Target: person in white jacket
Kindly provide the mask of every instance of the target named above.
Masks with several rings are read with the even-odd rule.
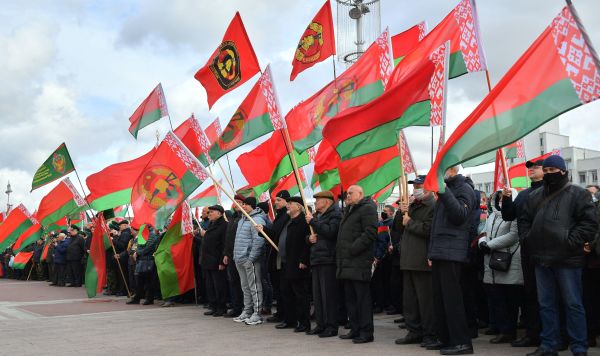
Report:
[[[523,275],[520,260],[520,248],[517,225],[517,221],[503,221],[501,211],[501,190],[490,196],[489,203],[491,212],[487,220],[484,232],[479,240],[479,248],[484,254],[484,282],[488,297],[491,321],[495,326],[497,334],[495,338],[491,339],[490,343],[508,343],[515,340],[516,334],[519,304],[523,291]],[[503,270],[502,266],[491,268],[490,263],[491,257],[509,259],[508,270]],[[515,190],[512,195],[513,199],[517,195]]]

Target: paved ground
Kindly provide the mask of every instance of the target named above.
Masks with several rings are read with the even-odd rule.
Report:
[[[83,288],[62,288],[50,287],[44,282],[29,282],[0,279],[0,355],[140,355],[290,355],[405,355],[435,355],[439,353],[424,350],[417,346],[396,346],[393,341],[404,334],[393,322],[394,317],[377,315],[375,323],[375,342],[364,345],[354,345],[350,342],[336,338],[322,339],[317,337],[296,334],[289,330],[282,331],[274,329],[272,323],[252,327],[234,323],[229,319],[208,317],[201,314],[206,310],[196,306],[178,306],[174,308],[161,308],[157,306],[125,305],[125,298],[99,297],[87,300]],[[489,344],[489,337],[482,336],[473,341],[476,353],[482,355],[523,355],[533,349],[517,349]],[[590,355],[600,355],[600,349],[595,348],[590,351]]]

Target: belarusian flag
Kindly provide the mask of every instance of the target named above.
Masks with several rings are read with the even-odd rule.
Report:
[[[399,136],[400,143],[402,146],[402,156],[403,170],[405,174],[413,173],[417,174],[416,166],[409,147],[405,135],[402,129]]]
[[[170,224],[155,253],[154,257],[158,275],[160,282],[161,294],[163,299],[183,294],[188,291],[194,288],[194,261],[192,253],[193,231],[193,227],[192,218],[189,205],[184,201],[174,213]]]
[[[57,222],[52,223],[45,227],[45,230],[50,231],[59,231],[68,229],[69,225],[68,221],[66,216],[65,216],[56,221]]]
[[[349,68],[319,91],[293,108],[285,117],[290,136],[295,148],[301,152],[317,144],[322,138],[323,127],[334,117],[338,116],[348,109],[368,103],[381,95],[392,71],[391,59],[389,45],[389,33],[387,28],[357,61]]]
[[[434,85],[440,84],[436,72],[443,66],[442,61],[437,61],[435,55],[444,49],[444,45],[435,51],[432,55],[421,60],[419,67],[402,77],[396,77],[397,82],[389,82],[386,91],[377,99],[360,107],[337,116],[328,122],[323,131],[323,136],[336,150],[342,160],[346,160],[393,146],[397,146],[399,130],[409,126],[429,126],[432,117],[437,111],[433,110],[435,101],[431,100],[431,90]],[[401,67],[396,67],[395,72]]]
[[[163,227],[167,219],[175,210],[208,176],[200,162],[183,144],[173,133],[169,132],[158,147],[154,155],[143,170],[133,185],[131,196],[131,202],[134,218],[132,223],[134,227],[144,224],[149,224],[158,229]]]
[[[64,176],[73,171],[75,168],[65,143],[62,143],[42,165],[36,172],[33,178],[31,191],[56,180]]]
[[[40,259],[41,262],[45,262],[47,259],[47,257],[50,245],[50,238],[47,238],[46,242],[45,240],[45,244]]]
[[[209,187],[190,199],[190,207],[194,208],[197,207],[211,206],[218,203],[218,192],[215,184],[211,184]]]
[[[21,252],[17,253],[14,257],[13,264],[12,268],[14,269],[23,270],[26,266],[29,261],[32,257],[33,255],[33,251],[29,252]]]
[[[340,162],[338,169],[342,185],[346,189],[352,185],[358,185],[363,188],[365,196],[369,196],[378,192],[400,177],[402,173],[400,162],[398,147],[392,145],[391,147],[353,158]]]
[[[425,188],[432,191],[444,192],[443,176],[446,170],[450,167],[485,153],[493,151],[523,137],[533,130],[563,113],[581,105],[594,101],[600,97],[600,62],[572,6],[566,6],[524,54],[517,61],[487,96],[463,122],[456,129],[438,154],[425,183]]]
[[[102,170],[87,177],[86,184],[90,192],[88,199],[92,208],[97,211],[101,211],[106,210],[130,203],[131,190],[137,178],[156,152],[154,148],[142,156],[129,161],[114,164],[107,167]]]
[[[300,192],[298,184],[294,173],[293,172],[288,175],[279,179],[275,186],[270,189],[270,195],[271,199],[275,199],[277,194],[282,190],[287,190],[292,197]],[[299,170],[302,186],[306,188],[306,179],[302,169]]]
[[[270,66],[269,65],[257,82],[233,115],[219,139],[212,146],[209,152],[211,158],[215,161],[227,153],[240,146],[266,134],[276,129],[280,128],[281,115],[276,103],[271,78]]]
[[[220,44],[203,67],[198,70],[194,77],[206,89],[209,110],[219,98],[247,81],[260,71],[260,66],[252,45],[247,34],[239,12],[237,12],[228,27]]]
[[[159,83],[155,88],[140,105],[129,119],[130,123],[129,131],[137,140],[137,137],[139,130],[168,115],[168,111],[164,94],[161,83]]]
[[[209,143],[200,125],[193,114],[173,131],[175,134],[190,151],[204,166],[208,166],[210,163],[210,157],[207,157],[209,147]]]
[[[99,216],[94,219],[94,229],[90,246],[85,273],[85,286],[88,298],[91,298],[100,293],[106,284],[106,250],[109,246],[106,223],[101,213]]]
[[[255,193],[252,186],[248,185],[245,186],[240,188],[236,191],[236,194],[243,195],[241,196],[248,197],[255,196]]]
[[[289,81],[293,81],[299,73],[328,58],[336,54],[335,39],[330,1],[326,0],[325,4],[321,8],[306,28],[300,39],[292,61],[292,70]]]
[[[4,251],[8,246],[17,240],[20,235],[33,225],[33,223],[29,218],[30,214],[29,213],[23,204],[19,204],[17,207],[11,210],[6,219],[0,226],[0,251]]]
[[[393,190],[396,185],[396,181],[394,181],[388,185],[378,192],[372,195],[372,199],[377,202],[380,203],[384,203],[387,198],[392,194]]]
[[[123,206],[119,206],[113,209],[115,217],[125,218],[127,216],[128,212],[128,206],[126,205],[121,205]]]
[[[220,124],[219,118],[216,118],[204,131],[208,139],[209,143],[211,146],[220,138],[222,134],[222,130]]]
[[[393,54],[394,65],[397,65],[408,53],[412,51],[425,36],[427,28],[426,23],[423,21],[418,24],[402,32],[391,37],[392,50]]]
[[[516,188],[526,188],[530,186],[530,181],[528,175],[528,170],[525,162],[511,166],[508,170],[508,174],[511,185],[511,187]],[[556,154],[560,154],[560,152],[554,151],[553,152],[547,153],[538,157],[533,158],[528,160],[534,162],[543,160],[551,155]]]
[[[503,167],[502,150],[496,150],[496,159],[495,164],[493,188],[493,193],[503,189],[507,184],[507,178],[505,175],[505,167]]]
[[[64,217],[76,209],[83,206],[85,203],[84,199],[80,196],[68,177],[64,179],[42,199],[39,205],[36,216],[42,226],[48,226]]]
[[[14,253],[19,252],[26,247],[34,243],[42,237],[42,227],[39,223],[35,217],[30,215],[29,218],[33,225],[23,232],[15,242],[12,248]]]
[[[143,245],[147,243],[150,233],[148,226],[146,224],[142,224],[139,228],[139,230],[137,236],[137,241],[138,245]]]
[[[416,47],[411,51],[399,62],[398,67],[401,68],[395,75],[404,75],[415,70],[422,58],[427,58],[434,50],[447,41],[450,41],[450,60],[449,77],[454,78],[467,73],[486,70],[486,64],[480,37],[478,19],[474,0],[461,0],[459,4],[429,33],[424,37]]]
[[[293,171],[291,160],[287,153],[283,130],[278,130],[273,133],[271,137],[251,151],[240,155],[236,160],[242,173],[251,187],[255,190],[256,197],[266,191],[280,179]],[[308,154],[305,152],[301,154],[293,150],[299,168],[309,163]]]
[[[320,144],[315,158],[314,171],[311,186],[315,189],[318,184],[324,192],[325,191],[330,190],[341,183],[338,170],[340,159],[333,146],[326,140],[322,140]]]

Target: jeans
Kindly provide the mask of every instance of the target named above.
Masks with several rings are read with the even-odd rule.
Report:
[[[560,337],[559,295],[562,300],[565,310],[567,325],[567,331],[571,340],[570,348],[572,352],[587,352],[587,330],[585,313],[582,298],[582,268],[576,268],[535,266],[537,283],[538,297],[540,308],[540,316],[542,321],[541,346],[544,350],[556,351]]]

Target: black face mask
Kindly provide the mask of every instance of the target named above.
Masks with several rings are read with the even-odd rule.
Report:
[[[381,212],[381,216],[382,220],[384,220],[388,219],[388,214],[385,212]]]
[[[545,183],[551,186],[554,185],[558,184],[562,182],[566,176],[566,174],[564,175],[559,171],[560,172],[550,173],[545,173],[543,179]]]

